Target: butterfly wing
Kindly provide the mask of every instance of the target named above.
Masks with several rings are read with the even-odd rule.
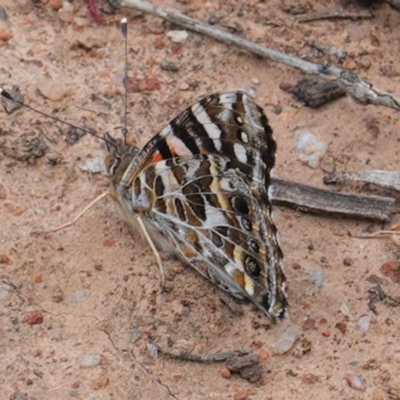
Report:
[[[151,164],[140,173],[132,190],[140,194],[129,196],[133,209],[137,210],[150,200],[151,209],[143,220],[146,224],[146,229],[157,244],[170,254],[174,254],[222,289],[237,297],[247,297],[268,315],[272,317],[283,317],[287,308],[285,289],[285,278],[281,268],[282,254],[276,236],[276,230],[271,218],[270,206],[263,197],[251,190],[246,174],[231,168],[231,159],[222,156],[212,155],[196,155],[189,159],[179,157]]]
[[[236,296],[249,298],[270,317],[283,317],[287,308],[285,289],[285,278],[282,268],[282,253],[277,239],[275,226],[272,219],[268,191],[271,170],[274,164],[276,145],[265,115],[248,94],[237,91],[207,96],[175,118],[134,157],[124,161],[114,174],[119,178],[113,181],[115,196],[130,221],[134,226],[134,216],[140,215],[154,243],[192,266],[218,286]]]
[[[275,162],[276,143],[274,139],[272,130],[263,111],[246,92],[238,91],[213,94],[205,97],[197,103],[187,109],[170,122],[163,130],[146,144],[127,170],[122,181],[123,184],[130,185],[136,172],[142,170],[146,165],[175,157],[191,157],[197,154],[207,155],[212,154],[221,155],[230,159],[232,163],[232,168],[236,168],[245,174],[248,178],[252,188],[264,193],[269,184],[271,170]]]

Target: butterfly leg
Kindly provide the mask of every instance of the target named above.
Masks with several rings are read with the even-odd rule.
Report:
[[[161,287],[164,287],[165,282],[165,278],[164,269],[163,269],[161,257],[152,240],[146,229],[145,225],[140,217],[137,217],[137,220],[142,230],[144,235],[156,258],[159,268],[161,276]]]
[[[70,221],[62,225],[48,231],[45,233],[55,232],[65,228],[71,226],[81,217],[94,205],[100,200],[109,194],[107,193],[109,192],[104,192],[98,196],[92,201],[82,210]]]

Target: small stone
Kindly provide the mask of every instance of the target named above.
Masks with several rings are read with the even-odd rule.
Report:
[[[39,81],[37,85],[37,89],[41,95],[45,98],[55,102],[62,100],[67,94],[67,90],[63,88],[63,86],[59,83],[61,82],[57,82],[50,78],[44,78]]]
[[[4,254],[1,254],[0,252],[0,264],[4,264],[11,265],[13,263],[11,259],[8,255]]]
[[[251,81],[254,85],[259,85],[260,84],[260,80],[257,78],[252,78]]]
[[[384,382],[388,382],[391,378],[391,373],[387,370],[383,371],[379,376],[380,380]]]
[[[15,216],[19,216],[23,214],[27,209],[27,207],[16,205],[14,205],[10,203],[5,203],[4,206],[6,208]]]
[[[302,268],[300,264],[296,262],[294,262],[292,266],[293,269],[296,270],[300,270]]]
[[[293,346],[297,339],[299,335],[298,331],[296,328],[292,327],[283,332],[270,346],[271,350],[274,354],[283,354],[289,351]]]
[[[63,7],[63,2],[60,0],[49,0],[49,2],[47,4],[50,8],[57,11]]]
[[[60,287],[56,287],[53,292],[52,297],[53,302],[57,303],[61,303],[64,299],[64,293]]]
[[[372,63],[369,57],[363,56],[360,59],[361,66],[364,70],[368,70],[371,67]]]
[[[349,257],[345,257],[343,260],[343,265],[347,266],[351,266],[353,264],[353,260]]]
[[[11,294],[10,295],[10,291],[6,288],[2,287],[0,287],[0,301],[5,301],[9,299]]]
[[[13,36],[11,32],[6,30],[0,30],[0,42],[8,42]]]
[[[174,43],[180,43],[184,42],[188,38],[189,34],[186,30],[172,30],[167,33],[167,38],[168,38]]]
[[[327,151],[328,146],[309,131],[305,130],[300,132],[297,137],[295,148],[297,155],[298,159],[302,162],[315,169],[319,166],[320,161],[324,156]]]
[[[183,91],[187,91],[189,88],[190,87],[188,83],[186,82],[181,82],[178,86],[178,90]]]
[[[310,330],[315,328],[316,323],[315,319],[307,317],[302,326],[303,329],[306,330]]]
[[[82,359],[80,364],[82,367],[89,368],[98,366],[101,362],[101,355],[96,355],[85,355]]]
[[[27,323],[31,325],[42,324],[44,320],[44,318],[43,313],[39,310],[31,310],[33,311],[29,311],[24,314],[24,318]]]
[[[62,21],[67,23],[71,23],[73,19],[73,15],[74,11],[73,5],[69,2],[67,1],[63,1],[62,9],[61,7],[58,11],[58,18]]]
[[[160,65],[161,69],[168,71],[174,72],[178,72],[179,70],[179,66],[175,63],[170,61],[164,60],[160,62]]]
[[[260,361],[264,361],[269,357],[269,353],[266,350],[261,348],[258,352],[258,357]]]
[[[353,70],[357,69],[358,65],[357,64],[354,60],[348,59],[343,62],[343,68],[347,70],[353,71]]]
[[[372,400],[389,400],[388,396],[381,390],[377,388],[374,388],[372,395]]]
[[[360,331],[364,333],[368,331],[370,328],[371,320],[369,316],[365,315],[360,318],[357,323],[357,326]]]
[[[308,384],[315,384],[319,379],[320,378],[316,375],[309,373],[310,374],[305,374],[300,377],[302,382]]]
[[[349,386],[349,387],[353,388],[357,390],[364,391],[366,388],[365,382],[363,380],[359,375],[351,374],[350,373],[345,375],[345,379]]]
[[[256,393],[255,392],[251,390],[243,390],[236,392],[234,396],[234,400],[245,400],[249,399],[249,397]]]
[[[292,89],[294,85],[290,83],[286,82],[282,82],[279,84],[279,88],[283,91],[289,93],[291,89]]]
[[[39,273],[35,273],[34,275],[33,273],[32,279],[33,283],[41,283],[43,279],[42,280],[42,275]]]
[[[227,366],[225,365],[220,368],[220,372],[221,376],[225,379],[230,379],[231,377],[231,373]]]
[[[309,275],[309,279],[313,284],[319,288],[321,288],[322,287],[325,280],[325,275],[323,271],[311,271]]]
[[[335,328],[337,328],[343,335],[347,330],[347,326],[345,322],[338,322],[337,324],[336,322]]]
[[[398,260],[394,259],[384,263],[380,268],[380,271],[386,276],[390,278],[393,282],[398,283],[400,282],[400,263]]]
[[[327,337],[331,336],[330,335],[330,330],[326,328],[321,331],[322,336]]]
[[[208,24],[211,25],[215,25],[219,24],[220,20],[221,19],[215,16],[210,16],[208,20]]]
[[[89,385],[92,390],[96,390],[104,389],[109,383],[109,379],[107,376],[103,375],[89,382]]]
[[[116,241],[117,240],[113,237],[109,237],[105,239],[104,238],[103,245],[106,247],[113,247],[115,245]]]
[[[83,291],[75,291],[77,292],[73,292],[70,296],[70,302],[73,303],[77,303],[81,301],[87,296],[85,292]]]
[[[0,185],[0,200],[2,200],[6,199],[7,195],[6,197],[6,191],[4,186],[1,182]]]

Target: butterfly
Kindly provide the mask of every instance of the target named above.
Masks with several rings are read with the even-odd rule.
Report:
[[[276,145],[271,128],[263,111],[245,91],[234,91],[208,95],[176,117],[140,150],[106,134],[104,138],[108,151],[106,166],[111,178],[110,195],[117,203],[129,225],[143,234],[157,255],[156,247],[188,264],[221,289],[238,298],[248,298],[271,319],[282,318],[287,314],[286,280],[282,267],[283,257],[272,216],[270,197],[270,175],[275,161]]]

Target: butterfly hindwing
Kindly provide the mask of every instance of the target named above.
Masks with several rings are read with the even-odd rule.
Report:
[[[153,242],[168,253],[176,255],[222,289],[238,297],[246,297],[251,300],[270,317],[283,317],[287,309],[287,300],[285,290],[285,278],[282,268],[282,255],[271,214],[271,207],[268,195],[270,172],[274,164],[276,147],[271,129],[263,112],[246,92],[236,91],[207,96],[176,117],[140,151],[136,153],[125,149],[113,172],[113,186],[114,196],[130,222],[134,225],[136,216],[140,216]]]

